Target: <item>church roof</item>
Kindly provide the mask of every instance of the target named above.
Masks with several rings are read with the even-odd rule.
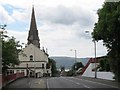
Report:
[[[28,36],[28,45],[31,43],[38,47],[39,49],[40,47],[39,38],[38,33],[36,21],[35,15],[34,6],[32,8],[31,20],[30,24],[30,28]]]

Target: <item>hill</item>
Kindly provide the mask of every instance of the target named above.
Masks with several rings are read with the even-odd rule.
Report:
[[[71,57],[59,57],[55,56],[57,57],[49,57],[55,60],[56,62],[57,69],[60,69],[62,65],[63,66],[66,68],[64,69],[70,69],[75,62],[75,58]],[[82,65],[86,65],[87,61],[88,63],[89,58],[77,58],[77,62],[82,62],[84,64]]]

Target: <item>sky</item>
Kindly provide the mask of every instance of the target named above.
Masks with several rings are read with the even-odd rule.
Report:
[[[94,25],[98,20],[97,10],[101,8],[104,3],[104,0],[0,0],[0,24],[7,24],[6,30],[8,35],[10,36],[14,36],[18,42],[19,40],[21,44],[22,43],[23,43],[27,44],[28,30],[29,32],[30,26],[31,15],[32,9],[33,4],[34,6],[36,19],[38,32],[39,32],[40,44],[41,49],[43,47],[48,49],[49,56],[63,56],[74,57],[75,53],[75,49],[77,52],[77,57],[94,57],[94,42],[93,44],[92,39],[91,32],[93,31]],[[98,41],[100,42],[97,42],[97,56],[103,56],[107,54],[107,51],[105,45],[104,47],[102,41]],[[89,33],[85,33],[85,31],[89,31]]]

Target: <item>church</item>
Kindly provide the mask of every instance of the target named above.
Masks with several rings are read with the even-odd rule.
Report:
[[[20,64],[14,67],[9,68],[8,71],[9,74],[21,72],[24,72],[25,76],[37,77],[50,76],[51,76],[51,67],[48,60],[48,54],[46,49],[45,51],[43,47],[41,50],[40,44],[39,40],[40,41],[38,34],[37,26],[36,22],[35,15],[34,7],[32,7],[32,12],[30,25],[30,29],[29,31],[27,41],[28,39],[27,46],[24,48],[23,48],[21,52],[19,52],[18,56],[20,63]]]

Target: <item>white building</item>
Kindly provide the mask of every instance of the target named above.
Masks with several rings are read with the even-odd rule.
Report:
[[[29,33],[28,36],[28,41],[27,45],[19,54],[19,58],[20,64],[18,66],[12,67],[9,69],[8,68],[8,73],[12,73],[10,74],[18,72],[24,72],[26,76],[30,76],[41,77],[47,75],[51,76],[51,68],[48,60],[48,56],[47,51],[43,50],[45,49],[43,47],[41,51],[40,46],[38,32],[36,22],[34,10],[34,6],[32,9],[32,11],[31,20]]]

